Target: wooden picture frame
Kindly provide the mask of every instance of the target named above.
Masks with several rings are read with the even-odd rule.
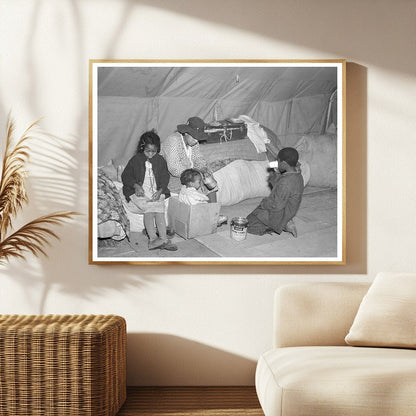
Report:
[[[345,121],[346,61],[338,60],[90,60],[89,113],[89,258],[90,264],[246,264],[345,264],[345,174]],[[132,202],[121,177],[125,167],[137,151],[139,136],[153,129],[161,139],[161,155],[167,163],[171,196],[165,199],[165,222],[173,236],[169,244],[163,240],[156,249],[149,250],[149,234],[144,231],[144,211]],[[183,186],[172,166],[178,150],[169,145],[172,135],[182,135],[179,130],[200,129],[204,135],[191,152],[186,145],[187,156],[196,154],[196,148],[208,167],[201,178],[214,177],[217,186],[216,203],[193,205],[179,203],[177,196]],[[301,175],[304,186],[301,202],[291,223],[278,225],[275,200],[271,200],[271,189],[277,182],[267,182],[272,168],[268,164],[275,161],[280,150],[287,147],[297,150],[300,164],[294,167],[295,177]],[[264,212],[256,217],[267,229],[259,228],[261,235],[253,234],[254,219],[247,225],[247,217],[260,203]],[[206,124],[197,127],[191,117],[197,117]],[[220,215],[228,216],[228,222],[218,226]],[[194,162],[187,167],[200,167]],[[283,175],[289,175],[282,167]]]

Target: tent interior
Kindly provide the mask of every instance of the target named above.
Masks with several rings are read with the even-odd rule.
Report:
[[[337,109],[339,77],[336,66],[326,65],[190,65],[120,65],[108,64],[97,67],[96,86],[96,161],[97,171],[112,181],[122,199],[120,174],[126,164],[136,151],[138,139],[143,132],[155,129],[163,141],[192,116],[197,116],[222,134],[215,135],[215,142],[200,143],[201,152],[211,167],[219,186],[218,197],[221,214],[227,215],[230,221],[209,234],[186,239],[176,234],[173,240],[179,249],[174,253],[163,250],[149,251],[143,229],[142,215],[129,209],[123,199],[118,207],[125,210],[126,221],[108,216],[98,220],[98,257],[107,258],[188,257],[195,258],[319,258],[335,258],[338,254],[338,227],[339,139]],[[263,236],[249,235],[242,241],[235,241],[230,230],[231,218],[246,217],[270,191],[267,185],[267,170],[269,161],[275,160],[278,150],[288,146],[297,148],[305,186],[301,205],[294,219],[297,230],[297,237],[285,232]],[[243,137],[232,136],[232,129],[227,130],[227,124],[244,122],[247,129]],[[169,187],[173,195],[180,190],[178,178],[172,177]],[[260,130],[265,143],[256,143],[251,136]]]

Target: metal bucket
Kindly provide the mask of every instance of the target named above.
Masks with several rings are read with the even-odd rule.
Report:
[[[241,241],[246,239],[247,233],[247,228],[248,222],[247,218],[243,217],[233,217],[230,223],[230,237],[235,240],[237,241]]]

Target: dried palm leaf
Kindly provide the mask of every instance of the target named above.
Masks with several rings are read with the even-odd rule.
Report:
[[[6,145],[3,159],[0,183],[0,237],[5,235],[7,231],[12,225],[12,219],[23,206],[23,204],[28,202],[28,199],[25,187],[25,179],[27,175],[25,165],[29,158],[29,149],[25,143],[30,137],[29,133],[38,122],[33,123],[23,134],[13,147],[13,134],[15,129],[14,122],[9,118],[7,128]]]
[[[43,216],[31,221],[5,238],[9,229],[12,228],[12,219],[28,200],[25,185],[25,181],[27,174],[25,166],[29,158],[29,148],[25,142],[31,137],[30,132],[38,121],[29,126],[15,144],[13,144],[13,136],[15,128],[14,122],[9,116],[7,127],[6,145],[3,158],[0,182],[0,264],[4,263],[12,257],[24,258],[24,252],[30,252],[35,255],[42,254],[46,256],[45,247],[50,244],[48,239],[52,237],[59,239],[56,233],[49,228],[50,226],[59,225],[65,220],[79,214],[71,211],[65,212],[58,212]]]
[[[49,238],[53,237],[59,240],[59,238],[57,234],[49,228],[52,225],[60,225],[63,221],[68,219],[79,213],[68,211],[70,212],[58,212],[43,216],[29,222],[13,233],[4,240],[0,242],[0,264],[4,264],[11,257],[24,258],[24,252],[30,252],[35,255],[42,254],[46,256],[45,247],[50,244]]]

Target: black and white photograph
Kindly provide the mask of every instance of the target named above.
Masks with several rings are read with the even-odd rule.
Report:
[[[345,60],[331,60],[182,61],[90,60],[90,127],[89,166],[90,172],[89,263],[188,264],[345,264]]]

